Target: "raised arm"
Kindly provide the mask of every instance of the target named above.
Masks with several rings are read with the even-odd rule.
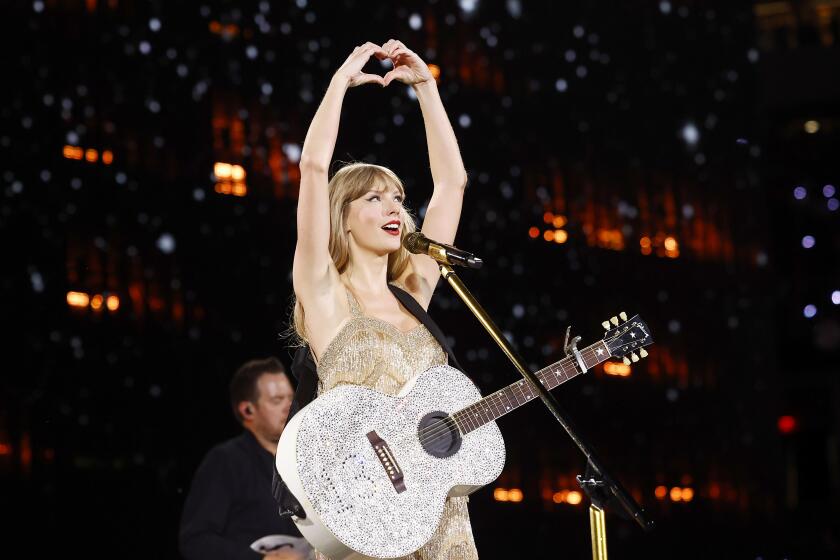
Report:
[[[467,177],[455,135],[437,89],[437,85],[427,66],[416,53],[409,50],[400,41],[390,40],[382,46],[396,66],[384,76],[386,85],[395,79],[412,86],[418,98],[424,121],[433,185],[433,192],[422,226],[422,232],[429,238],[442,243],[450,244],[454,242],[460,218]],[[438,264],[428,256],[413,255],[410,275],[419,275],[413,280],[409,277],[405,284],[423,307],[427,308],[439,278]]]
[[[297,214],[297,240],[293,268],[293,280],[295,292],[304,302],[305,308],[314,299],[326,295],[332,285],[333,267],[328,248],[330,229],[328,186],[328,174],[337,136],[343,99],[348,88],[367,83],[374,83],[385,86],[382,76],[362,73],[361,69],[372,55],[382,60],[388,56],[380,46],[369,42],[356,48],[335,74],[311,123],[304,142],[300,163],[301,178]]]

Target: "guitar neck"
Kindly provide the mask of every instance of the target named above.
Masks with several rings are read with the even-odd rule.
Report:
[[[527,380],[523,379],[493,393],[471,405],[451,414],[462,434],[468,433],[508,413],[538,397],[538,390]],[[581,374],[576,358],[571,355],[536,372],[536,376],[545,387],[550,390]],[[579,351],[587,370],[612,357],[604,341],[599,341]]]

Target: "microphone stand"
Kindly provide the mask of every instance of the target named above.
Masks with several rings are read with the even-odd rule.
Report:
[[[593,560],[607,560],[606,528],[604,511],[608,501],[616,503],[646,531],[652,530],[654,523],[645,516],[645,512],[627,491],[609,474],[591,448],[578,434],[574,425],[560,409],[560,405],[513,349],[498,327],[456,274],[449,264],[438,262],[441,274],[460,297],[485,329],[514,365],[522,376],[537,389],[540,399],[587,458],[587,479],[577,476],[578,483],[590,499],[590,523]]]

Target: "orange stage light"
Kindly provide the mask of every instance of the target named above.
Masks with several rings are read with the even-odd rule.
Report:
[[[620,362],[611,362],[609,361],[604,363],[604,372],[608,375],[624,377],[630,376],[631,372],[631,366],[625,364]]]
[[[531,227],[529,230],[529,237],[533,238],[537,238],[539,235],[539,228],[535,227]]]
[[[90,306],[95,310],[101,309],[103,304],[104,300],[103,296],[101,294],[97,294],[92,297],[90,301]]]
[[[97,161],[98,157],[98,153],[97,150],[90,148],[85,151],[85,158],[87,161],[92,163]]]
[[[568,233],[564,230],[554,230],[554,241],[559,244],[565,243],[568,238]]]
[[[441,71],[439,66],[435,64],[429,64],[428,66],[431,74],[434,79],[438,80],[441,74]]]
[[[509,501],[509,495],[507,490],[503,488],[495,488],[493,494],[493,496],[496,501]]]
[[[545,241],[549,241],[549,242],[554,240],[554,231],[552,230],[545,230],[543,234]]]
[[[77,307],[82,308],[87,307],[90,301],[89,295],[83,292],[78,292],[72,291],[67,293],[66,299],[68,304],[73,307]]]
[[[102,160],[103,164],[108,165],[110,165],[113,161],[113,155],[112,151],[108,150],[104,150],[102,153]]]
[[[579,505],[582,501],[582,493],[578,491],[569,491],[565,501],[571,505]]]
[[[545,212],[543,216],[544,222],[548,224],[554,223],[553,222],[554,218],[554,214],[551,212]]]
[[[508,491],[508,500],[512,502],[521,502],[524,497],[523,492],[517,488],[513,488]]]
[[[106,305],[109,311],[115,311],[119,309],[120,303],[119,297],[115,295],[109,295],[106,300]]]
[[[655,496],[659,499],[664,499],[667,495],[668,492],[667,487],[661,485],[656,487],[655,492]]]

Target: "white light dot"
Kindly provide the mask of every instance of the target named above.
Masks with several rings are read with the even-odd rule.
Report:
[[[246,54],[247,58],[252,60],[256,59],[258,55],[258,48],[252,45],[249,45],[246,49]]]
[[[520,0],[506,0],[506,7],[508,12],[514,19],[518,19],[522,13],[522,8]]]
[[[807,235],[802,238],[801,243],[803,248],[808,249],[814,247],[815,243],[815,239],[812,235]]]
[[[700,135],[699,131],[696,126],[692,123],[686,123],[682,129],[681,134],[684,141],[690,145],[696,145],[699,140]]]
[[[832,303],[836,305],[840,305],[840,290],[834,290],[831,295],[831,299]]]
[[[66,140],[68,144],[75,145],[79,142],[79,138],[78,134],[74,131],[69,131],[66,135]]]
[[[160,111],[161,107],[160,103],[157,100],[151,99],[147,101],[147,105],[148,109],[153,113],[157,113]]]
[[[37,0],[33,2],[33,9],[36,13],[40,13],[43,12],[44,8],[44,2],[40,0]]]
[[[565,60],[568,62],[572,62],[576,60],[576,53],[574,50],[570,49],[565,51],[564,56]]]
[[[827,198],[829,198],[833,197],[836,191],[835,187],[830,184],[828,184],[824,186],[822,191],[824,196]]]
[[[671,11],[671,7],[672,9],[670,2],[666,0],[664,0],[659,3],[659,10],[664,14],[669,14]]]
[[[568,87],[568,82],[564,79],[558,79],[555,83],[555,87],[558,92],[563,92],[567,91]]]
[[[139,49],[141,53],[145,55],[150,53],[151,49],[151,47],[150,43],[146,41],[142,41],[139,45]]]
[[[797,200],[803,200],[807,195],[807,190],[802,186],[796,186],[793,192],[794,196]]]
[[[817,313],[817,309],[815,305],[809,304],[804,307],[803,311],[803,315],[807,318],[813,318]]]
[[[585,29],[581,26],[580,25],[576,25],[573,29],[573,33],[574,37],[578,38],[582,38],[583,37],[585,33]]]
[[[408,23],[411,29],[415,30],[419,30],[422,25],[422,19],[418,13],[412,13],[409,17]]]
[[[585,78],[588,72],[586,67],[582,65],[576,68],[576,75],[580,78]]]
[[[161,24],[160,20],[156,18],[152,18],[149,22],[149,27],[151,31],[156,32],[160,30],[161,28]]]
[[[299,144],[293,143],[287,143],[282,146],[283,152],[292,163],[296,163],[300,160],[301,152],[301,148]]]
[[[160,251],[166,254],[170,254],[174,252],[176,245],[174,237],[168,233],[163,233],[158,239],[156,245]]]
[[[193,199],[200,202],[204,200],[205,198],[205,192],[202,188],[197,188],[193,190]]]
[[[459,6],[465,13],[469,14],[475,11],[479,0],[459,0]]]
[[[759,59],[759,52],[756,48],[752,48],[748,50],[747,55],[748,60],[752,63],[756,63]]]
[[[266,82],[261,85],[261,92],[265,95],[271,95],[273,91],[273,86],[269,83]]]
[[[297,7],[302,9],[306,7],[307,5],[307,0],[296,0],[296,2],[295,2]]]
[[[401,114],[395,114],[393,117],[393,123],[397,126],[401,126],[405,121],[404,116]]]
[[[188,74],[188,69],[186,65],[184,64],[179,64],[176,68],[176,73],[177,73],[179,77],[183,78],[187,76]]]
[[[465,114],[461,114],[458,119],[459,125],[463,128],[468,128],[471,124],[471,119],[469,115]]]
[[[515,318],[521,318],[524,316],[525,310],[524,306],[520,304],[515,304],[512,309],[513,314]]]
[[[840,207],[840,200],[839,202],[837,198],[830,198],[827,202],[827,206],[829,211],[834,211],[838,210],[838,207]]]

